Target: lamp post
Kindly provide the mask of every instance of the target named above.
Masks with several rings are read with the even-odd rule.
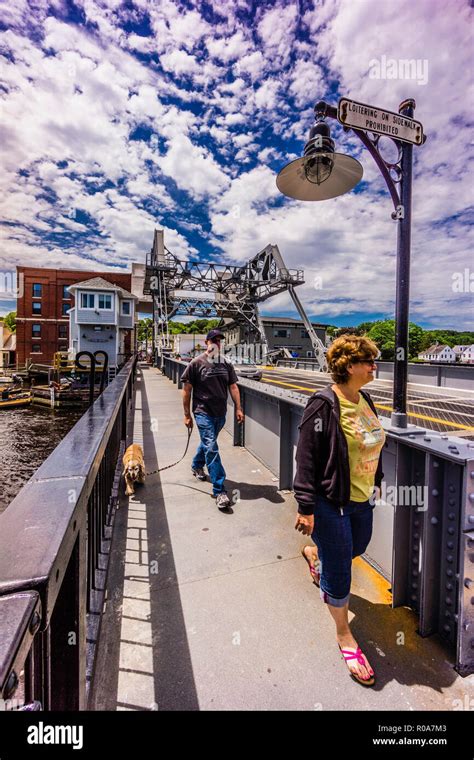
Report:
[[[395,318],[395,348],[392,425],[400,433],[407,432],[408,325],[411,225],[413,146],[425,143],[422,125],[412,119],[416,101],[409,99],[400,104],[398,114],[341,98],[337,108],[321,101],[315,105],[315,123],[310,131],[303,157],[292,161],[279,172],[276,182],[278,188],[283,194],[299,200],[318,201],[334,198],[351,190],[363,176],[362,165],[352,157],[334,152],[334,145],[326,119],[330,118],[337,119],[343,126],[344,131],[352,129],[373,157],[387,185],[394,207],[392,218],[397,221],[396,309]],[[399,152],[395,162],[386,161],[380,153],[378,144],[381,135],[391,137]]]

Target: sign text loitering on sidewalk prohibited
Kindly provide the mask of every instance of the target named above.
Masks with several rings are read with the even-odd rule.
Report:
[[[346,98],[341,98],[338,104],[338,110],[337,117],[340,123],[347,127],[351,127],[389,136],[395,139],[418,145],[424,143],[423,127],[420,122],[400,114],[357,102]]]

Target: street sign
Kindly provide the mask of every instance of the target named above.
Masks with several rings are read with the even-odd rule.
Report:
[[[399,113],[383,110],[374,106],[364,104],[345,98],[340,98],[338,105],[337,119],[345,126],[360,129],[391,137],[395,139],[418,145],[424,143],[423,126],[419,121],[414,120]]]

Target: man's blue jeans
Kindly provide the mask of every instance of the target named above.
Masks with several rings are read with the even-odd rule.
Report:
[[[350,501],[342,508],[333,505],[321,496],[317,496],[314,512],[314,530],[311,537],[317,546],[320,563],[320,596],[324,602],[337,607],[342,607],[349,601],[350,593],[352,560],[365,552],[372,535],[374,505],[367,501],[362,503]]]
[[[201,468],[206,465],[213,488],[213,495],[216,496],[224,490],[224,483],[226,475],[224,468],[222,464],[218,447],[217,440],[218,435],[225,423],[226,416],[210,416],[203,413],[195,413],[194,416],[200,435],[201,441],[192,462],[192,469]]]

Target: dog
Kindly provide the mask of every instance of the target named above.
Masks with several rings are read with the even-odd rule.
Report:
[[[134,494],[134,484],[139,483],[143,484],[145,481],[145,467],[143,451],[140,445],[136,444],[131,444],[126,450],[123,457],[123,464],[124,468],[122,474],[124,476],[126,485],[125,494],[130,495]]]

